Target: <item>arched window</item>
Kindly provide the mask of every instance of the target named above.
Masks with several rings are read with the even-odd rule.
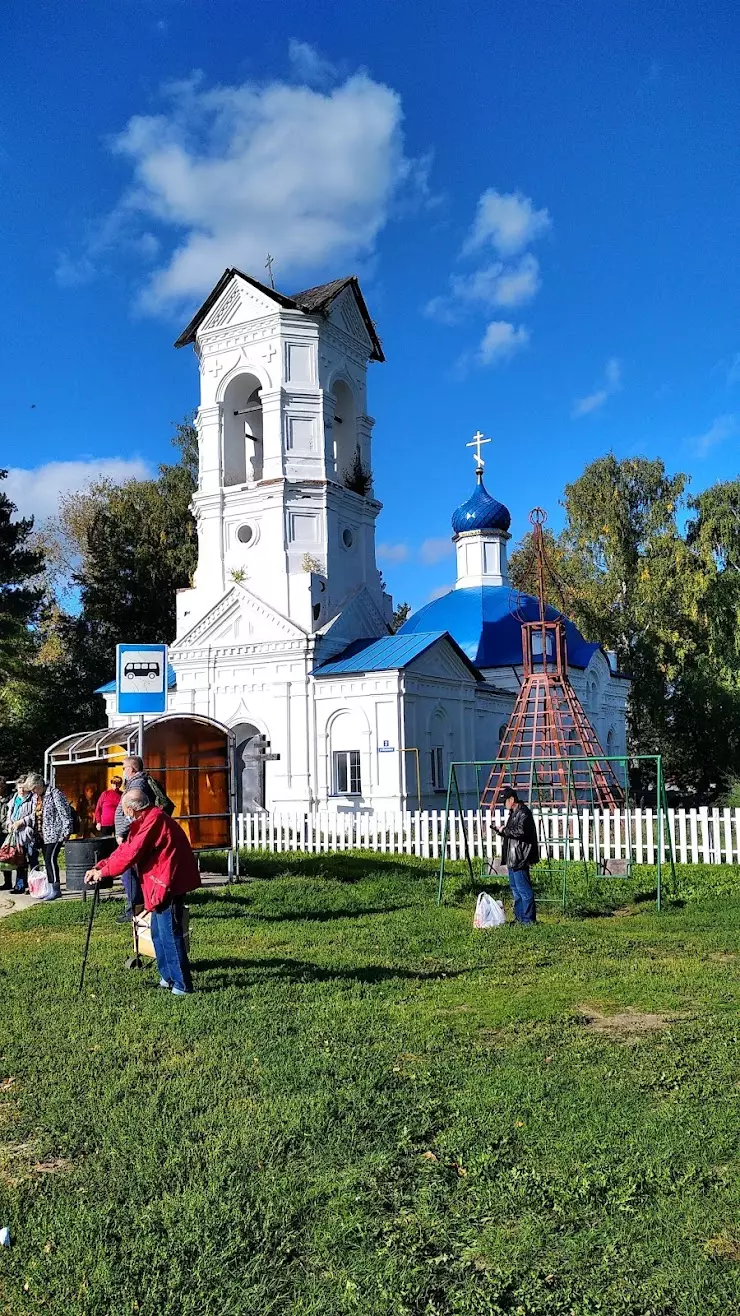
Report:
[[[432,790],[439,792],[445,791],[447,786],[446,775],[447,771],[446,754],[445,750],[446,746],[447,721],[443,709],[438,709],[431,718],[430,727],[430,778]]]
[[[344,381],[339,380],[334,384],[333,397],[333,453],[337,482],[351,487],[351,483],[357,462],[357,421],[355,400],[352,391]]]
[[[352,712],[346,711],[337,715],[331,723],[330,732],[330,767],[331,775],[330,790],[334,796],[358,796],[362,794],[362,760],[361,747],[363,743],[363,735],[366,731],[362,717]]]
[[[229,384],[225,392],[223,404],[223,485],[228,486],[253,482],[262,479],[263,461],[263,417],[259,381],[251,373],[237,375]]]

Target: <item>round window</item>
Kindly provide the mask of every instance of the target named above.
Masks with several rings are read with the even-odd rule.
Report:
[[[254,537],[254,528],[247,524],[240,526],[237,532],[237,538],[241,543],[246,545],[251,543]]]
[[[354,540],[353,534],[351,528],[344,528],[342,535],[342,539],[344,546],[348,549],[352,547]]]

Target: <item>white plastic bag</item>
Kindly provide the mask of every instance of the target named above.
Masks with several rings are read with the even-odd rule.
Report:
[[[494,899],[485,892],[480,892],[477,899],[473,923],[474,928],[481,929],[496,927],[504,925],[506,921],[506,916],[504,906],[502,902]]]
[[[43,900],[47,898],[52,892],[52,887],[45,872],[39,869],[35,869],[30,872],[28,880],[28,885],[31,896],[36,899]]]

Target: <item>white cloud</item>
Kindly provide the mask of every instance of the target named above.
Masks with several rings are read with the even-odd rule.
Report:
[[[34,516],[38,528],[41,522],[57,513],[61,495],[80,491],[99,479],[108,479],[119,485],[130,479],[143,479],[152,476],[152,470],[143,459],[105,458],[73,461],[50,462],[35,468],[9,468],[7,480],[3,481],[3,490],[18,509],[19,516]]]
[[[322,85],[333,80],[337,74],[336,66],[330,61],[322,56],[311,44],[292,38],[289,43],[289,59],[297,78],[309,85]]]
[[[514,326],[511,322],[501,321],[493,321],[488,325],[479,349],[479,359],[482,364],[489,365],[508,358],[521,348],[527,346],[530,336],[526,326]]]
[[[454,550],[450,536],[441,538],[427,538],[421,545],[419,549],[419,559],[426,565],[433,565],[441,561]]]
[[[547,209],[536,210],[531,200],[520,192],[504,194],[491,187],[481,195],[472,228],[463,248],[464,254],[468,254],[490,245],[502,256],[510,256],[518,254],[552,225]]]
[[[379,543],[377,547],[377,556],[383,560],[391,562],[402,562],[408,560],[410,553],[409,545],[402,543],[393,544],[387,543]]]
[[[148,245],[165,240],[168,254],[151,274],[140,299],[143,309],[154,312],[204,295],[228,265],[262,273],[267,250],[274,254],[279,287],[325,270],[331,260],[334,274],[345,264],[372,253],[378,234],[406,197],[428,201],[428,161],[411,160],[404,151],[401,98],[393,89],[359,72],[328,89],[277,81],[208,87],[200,74],[162,88],[162,112],[133,116],[110,148],[132,168],[132,182],[79,261],[63,258],[60,278],[90,277],[88,262],[99,268],[103,255],[115,255],[121,235],[148,236]],[[304,83],[328,74],[328,66],[307,43],[292,42],[290,56]],[[157,251],[128,252],[150,261]]]
[[[539,263],[533,253],[525,253],[517,264],[507,266],[501,260],[485,265],[469,274],[450,276],[450,295],[434,297],[425,308],[426,314],[447,323],[455,323],[471,304],[479,304],[483,306],[512,308],[524,304],[535,296],[540,286]]]
[[[437,587],[431,591],[426,600],[427,603],[431,602],[448,594],[454,585],[446,584]]]
[[[707,431],[691,440],[691,445],[696,455],[703,457],[714,447],[740,432],[740,418],[735,414],[723,414],[716,418]]]
[[[619,360],[613,357],[608,360],[606,364],[603,382],[593,393],[575,401],[571,414],[571,418],[579,418],[600,409],[621,387],[621,364]]]

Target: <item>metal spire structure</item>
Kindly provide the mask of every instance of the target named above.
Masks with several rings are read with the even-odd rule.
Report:
[[[522,615],[523,680],[500,746],[499,753],[481,797],[481,807],[491,809],[503,806],[505,788],[514,788],[521,797],[542,807],[587,806],[612,809],[623,803],[624,794],[611,763],[605,760],[604,752],[571,683],[568,674],[565,624],[559,615],[548,621],[545,599],[546,576],[556,579],[547,559],[542,527],[547,517],[543,510],[536,507],[530,515],[537,568],[539,619],[527,622]]]

